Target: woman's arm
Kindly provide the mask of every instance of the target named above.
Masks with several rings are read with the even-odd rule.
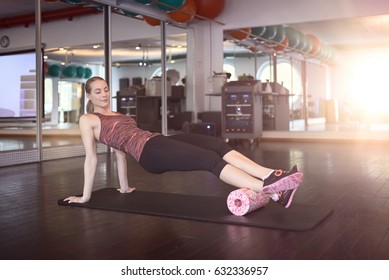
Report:
[[[94,133],[93,129],[92,120],[90,116],[84,115],[80,118],[80,124],[81,136],[84,146],[86,154],[84,165],[84,182],[83,193],[82,197],[71,196],[63,200],[65,201],[77,203],[84,203],[89,201],[91,196],[96,170],[98,160],[97,159],[96,142],[94,137]]]
[[[119,179],[120,189],[117,190],[121,192],[122,193],[129,193],[135,190],[135,188],[129,187],[128,183],[127,170],[127,164],[126,155],[125,153],[115,149],[115,152],[117,164],[118,177]]]

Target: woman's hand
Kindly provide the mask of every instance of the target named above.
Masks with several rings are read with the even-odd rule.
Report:
[[[128,187],[127,189],[123,190],[120,188],[117,189],[117,191],[119,191],[121,193],[130,193],[136,190],[134,189],[136,188]]]
[[[64,201],[67,201],[69,203],[84,203],[89,201],[83,198],[84,197],[71,196],[69,197],[64,199]]]

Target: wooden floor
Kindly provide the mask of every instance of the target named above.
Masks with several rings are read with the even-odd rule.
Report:
[[[273,259],[277,260],[294,259],[389,259],[389,171],[389,144],[281,142],[263,142],[251,145],[244,143],[231,143],[238,150],[265,166],[288,169],[296,163],[304,171],[305,179],[295,197],[294,202],[331,207],[334,211],[332,215],[312,231],[301,232],[218,224],[178,219],[58,206],[58,199],[81,192],[83,181],[83,161],[82,157],[0,168],[0,259],[53,259],[57,260],[68,259],[218,259]],[[233,188],[219,181],[211,174],[204,172],[172,172],[159,175],[151,175],[141,169],[133,160],[128,160],[130,183],[141,190],[226,197]],[[101,154],[94,189],[118,186],[113,157]]]

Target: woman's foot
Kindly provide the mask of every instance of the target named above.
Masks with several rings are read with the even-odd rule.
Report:
[[[267,194],[275,194],[286,191],[291,190],[295,190],[301,183],[303,179],[303,173],[299,171],[296,165],[289,171],[276,170],[269,175],[264,181],[263,192]],[[294,192],[290,194],[293,197]]]
[[[284,207],[287,208],[289,207],[293,199],[293,197],[295,193],[297,190],[297,188],[294,188],[296,189],[283,191],[277,193],[276,195],[278,199],[276,200],[274,200],[273,196],[271,196],[274,201]]]

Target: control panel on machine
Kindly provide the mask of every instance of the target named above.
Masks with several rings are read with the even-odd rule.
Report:
[[[238,81],[229,83],[223,88],[222,136],[227,139],[232,138],[242,138],[255,139],[261,135],[261,118],[262,114],[261,109],[261,97],[257,94],[261,85],[260,81]]]

